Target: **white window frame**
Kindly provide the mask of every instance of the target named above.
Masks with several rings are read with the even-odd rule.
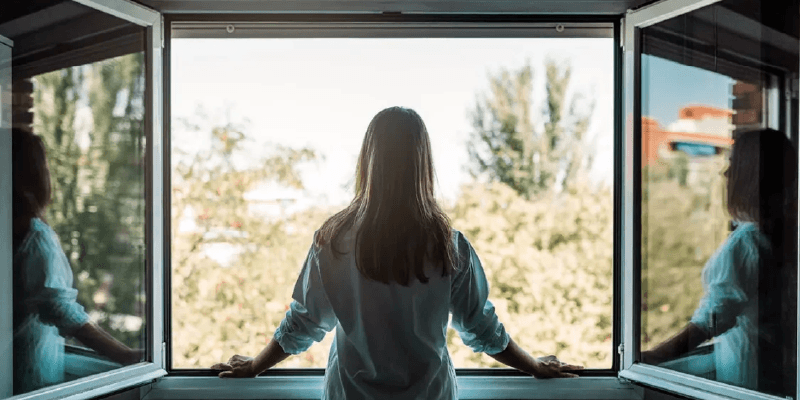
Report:
[[[147,188],[149,213],[148,220],[148,247],[146,276],[148,289],[146,334],[148,346],[144,355],[147,361],[11,397],[8,400],[81,400],[90,399],[151,382],[165,374],[163,348],[163,262],[164,258],[163,201],[162,72],[162,18],[160,13],[127,0],[74,0],[78,3],[146,28],[145,53],[147,82],[145,103],[146,111],[145,132],[147,139],[146,151],[148,162]],[[0,220],[5,228],[0,234],[4,246],[0,251],[1,261],[7,278],[12,272],[12,259],[10,243],[11,212],[1,212]],[[6,200],[2,204],[10,204],[11,191],[10,186],[11,178],[10,157],[0,156],[0,161],[6,166],[0,169],[0,191]],[[3,279],[4,304],[10,304],[12,279]],[[11,326],[4,313],[0,326],[2,337],[12,337],[8,331]],[[10,154],[10,134],[1,137],[0,152]],[[7,347],[0,351],[11,353],[10,341]],[[11,370],[10,365],[4,366],[6,372]],[[6,38],[2,43],[11,44]]]
[[[529,37],[536,38],[559,37],[614,37],[614,26],[608,22],[488,22],[484,23],[466,22],[275,22],[255,21],[204,15],[199,21],[180,17],[166,23],[168,41],[174,38],[254,38],[355,37],[386,38]],[[548,399],[559,398],[582,399],[643,399],[643,389],[615,376],[589,376],[578,379],[540,380],[524,376],[503,376],[490,373],[481,376],[480,370],[468,369],[469,373],[457,377],[460,399]],[[302,399],[321,398],[324,377],[320,375],[308,375],[266,374],[255,379],[221,380],[211,371],[204,376],[169,375],[160,379],[152,385],[143,400],[168,400],[279,399]],[[165,69],[166,77],[171,73]]]
[[[623,258],[622,262],[623,340],[620,350],[623,359],[619,376],[630,381],[691,398],[706,400],[786,400],[786,398],[741,388],[638,362],[640,357],[640,283],[638,251],[635,247],[639,243],[636,239],[639,206],[636,193],[638,174],[636,163],[638,159],[637,138],[641,129],[641,72],[640,67],[641,47],[639,30],[658,23],[722,1],[718,0],[663,0],[638,10],[628,12],[623,19],[624,73],[624,110],[625,115],[623,205]]]

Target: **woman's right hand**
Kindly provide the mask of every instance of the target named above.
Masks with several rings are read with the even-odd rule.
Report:
[[[574,378],[579,376],[568,371],[575,371],[582,370],[584,366],[573,365],[562,362],[554,355],[550,355],[548,356],[536,358],[532,371],[528,372],[533,376],[540,379],[553,378]]]

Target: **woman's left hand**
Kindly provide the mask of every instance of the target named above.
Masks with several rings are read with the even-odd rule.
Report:
[[[222,378],[251,378],[259,375],[254,371],[253,366],[254,358],[240,355],[235,355],[226,363],[219,363],[212,366],[211,369],[224,371],[218,375]]]

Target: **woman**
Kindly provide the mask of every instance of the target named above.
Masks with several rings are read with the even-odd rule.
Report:
[[[72,270],[56,234],[46,223],[44,218],[45,210],[51,199],[50,175],[43,140],[39,137],[27,131],[12,129],[13,217],[13,268],[14,290],[13,296],[14,358],[14,394],[21,394],[55,384],[64,382],[64,336],[72,336],[99,353],[121,364],[131,364],[141,360],[141,352],[129,348],[115,339],[94,323],[89,322],[89,317],[82,306],[76,302],[77,290],[72,288],[73,279]]]
[[[689,324],[678,334],[648,351],[642,352],[642,362],[653,364],[676,358],[714,337],[714,362],[717,381],[774,394],[793,394],[796,366],[795,359],[797,227],[797,158],[793,145],[782,133],[768,129],[741,133],[735,139],[730,158],[730,166],[724,175],[727,179],[727,208],[737,227],[707,263],[702,274],[705,293]]]
[[[370,123],[363,142],[356,172],[356,196],[349,206],[326,221],[318,231],[294,289],[292,304],[270,343],[256,358],[235,356],[227,363],[211,367],[225,370],[220,377],[253,377],[288,357],[306,350],[315,341],[320,341],[329,330],[336,329],[325,377],[323,399],[391,398],[414,399],[457,399],[455,373],[446,345],[448,318],[452,312],[452,324],[466,344],[476,352],[485,352],[500,362],[537,377],[576,377],[570,372],[583,368],[562,363],[553,356],[533,358],[509,338],[488,299],[488,285],[479,259],[471,245],[461,233],[453,230],[434,197],[434,175],[430,143],[426,127],[417,113],[409,109],[394,107],[379,112]]]

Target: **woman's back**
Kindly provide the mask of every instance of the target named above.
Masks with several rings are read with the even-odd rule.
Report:
[[[414,280],[407,287],[394,283],[385,284],[365,278],[356,268],[353,248],[356,235],[352,231],[342,235],[340,245],[345,254],[334,254],[329,245],[313,248],[295,288],[292,309],[276,335],[282,346],[292,348],[291,339],[283,335],[303,332],[303,314],[321,316],[321,326],[335,326],[336,336],[330,352],[323,399],[383,398],[390,394],[403,399],[456,399],[455,372],[446,347],[446,337],[449,315],[453,311],[453,325],[473,350],[496,354],[506,348],[509,339],[494,312],[494,308],[487,299],[488,288],[482,267],[469,242],[457,231],[453,236],[458,271],[444,277],[434,265],[426,265],[427,284]],[[299,304],[304,304],[305,310],[299,309]]]

